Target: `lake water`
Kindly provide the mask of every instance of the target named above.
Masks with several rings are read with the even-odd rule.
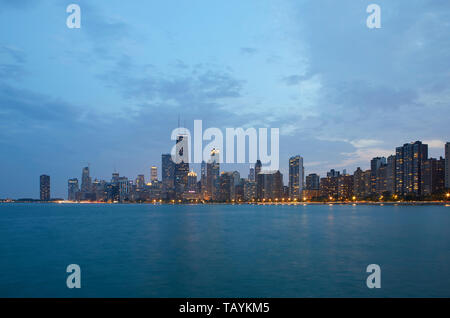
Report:
[[[213,205],[138,205],[0,204],[0,297],[354,297],[450,297],[450,206],[329,206],[325,205],[291,206]],[[368,289],[366,285],[366,266],[377,263],[381,268],[381,289]],[[77,263],[81,268],[81,289],[66,288],[66,266]]]

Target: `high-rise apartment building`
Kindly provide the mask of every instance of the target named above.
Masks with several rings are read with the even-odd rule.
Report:
[[[421,185],[422,195],[430,195],[443,192],[445,188],[445,161],[442,157],[438,160],[433,157],[423,161],[421,172]]]
[[[428,145],[423,144],[419,140],[396,148],[396,158],[395,162],[396,176],[395,180],[396,182],[396,193],[403,195],[413,194],[414,195],[421,195],[421,171],[423,162],[428,158]]]
[[[354,190],[354,179],[352,175],[344,174],[338,177],[338,196],[339,200],[348,200],[352,198],[354,193],[353,188]]]
[[[244,183],[244,200],[249,202],[255,200],[256,200],[257,196],[256,195],[256,183],[255,181],[245,180]]]
[[[315,173],[313,173],[306,176],[306,181],[305,186],[306,184],[306,190],[319,190],[320,188],[320,176]]]
[[[445,187],[446,189],[450,189],[450,142],[447,142],[445,146]]]
[[[386,158],[384,157],[377,157],[372,159],[370,163],[371,167],[371,188],[370,192],[373,194],[377,193],[377,177],[378,170],[386,165]],[[380,174],[380,178],[383,177],[383,179],[386,172],[384,168],[383,170]],[[384,189],[385,188],[384,181],[385,183],[385,178],[382,182],[380,179],[380,183],[378,185],[383,184]]]
[[[363,172],[361,168],[359,167],[358,166],[354,173],[353,177],[354,181],[354,196],[356,196],[356,198],[361,199],[365,196],[365,188],[364,183]]]

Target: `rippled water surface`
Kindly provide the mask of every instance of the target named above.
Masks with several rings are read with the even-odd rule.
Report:
[[[180,206],[124,205],[0,204],[0,297],[344,297],[351,296],[450,297],[450,207],[438,206],[334,206],[320,205],[298,206],[204,205]],[[370,264],[379,264],[381,268],[381,289],[367,289],[366,284],[366,267]],[[81,268],[81,289],[67,289],[66,284],[66,266],[77,263]]]

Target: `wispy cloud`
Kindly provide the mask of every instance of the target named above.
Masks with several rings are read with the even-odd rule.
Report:
[[[241,53],[248,55],[253,55],[257,53],[258,51],[258,49],[250,47],[243,47],[240,49]]]

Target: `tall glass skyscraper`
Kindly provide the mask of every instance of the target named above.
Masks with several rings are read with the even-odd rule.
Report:
[[[289,160],[289,198],[294,199],[300,200],[303,190],[304,172],[303,163],[303,159],[300,155],[293,157],[292,156]]]

